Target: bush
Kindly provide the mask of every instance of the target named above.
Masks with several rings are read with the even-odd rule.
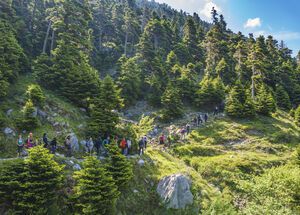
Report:
[[[43,105],[45,101],[45,97],[43,92],[40,86],[36,84],[32,84],[28,86],[27,89],[26,93],[27,99],[32,101],[34,105],[39,106],[43,106]]]
[[[21,120],[21,124],[20,122],[19,127],[21,127],[21,129],[31,130],[36,128],[39,124],[38,117],[37,119],[36,113],[35,115],[36,110],[31,100],[28,100],[23,108],[22,113],[23,111],[23,118]]]

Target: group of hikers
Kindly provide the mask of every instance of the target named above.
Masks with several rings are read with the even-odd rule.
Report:
[[[26,152],[24,149],[29,149],[39,145],[39,141],[38,139],[34,139],[33,133],[31,131],[26,139],[25,140],[22,136],[22,134],[19,134],[17,141],[17,146],[18,156],[20,157],[27,153]],[[46,133],[44,133],[42,141],[45,148],[49,148],[51,152],[52,153],[54,154],[56,150],[57,146],[57,138],[54,137],[51,141],[48,141],[48,138]]]
[[[107,155],[107,150],[105,146],[112,142],[116,143],[120,150],[123,155],[127,156],[132,153],[133,143],[131,139],[123,137],[121,140],[118,136],[114,137],[112,141],[110,135],[103,136],[99,135],[95,140],[91,137],[89,137],[83,142],[85,143],[84,147],[87,154],[92,155],[95,151],[98,157],[101,154]],[[201,113],[194,117],[191,124],[188,123],[184,126],[176,130],[172,128],[168,130],[168,135],[166,135],[162,132],[158,139],[158,144],[166,147],[170,147],[175,140],[185,140],[186,136],[190,134],[192,125],[194,127],[198,127],[202,124],[207,122],[209,117],[207,113]],[[25,149],[29,149],[36,146],[42,144],[44,148],[48,148],[52,154],[55,154],[58,147],[57,139],[55,136],[50,142],[46,133],[43,134],[42,142],[38,139],[34,139],[32,131],[30,132],[26,140],[24,140],[21,133],[18,137],[17,142],[18,155],[19,157],[28,155]],[[142,136],[138,141],[137,146],[138,154],[143,155],[147,147],[148,140],[148,136]],[[72,155],[72,139],[71,135],[67,135],[64,141],[64,147],[60,147],[65,150],[66,156],[71,157]],[[154,136],[158,135],[158,130],[156,126],[153,131]],[[213,114],[216,115],[219,113],[219,109],[220,108],[216,107]],[[152,144],[155,142],[155,137],[154,139],[150,139],[149,143]]]

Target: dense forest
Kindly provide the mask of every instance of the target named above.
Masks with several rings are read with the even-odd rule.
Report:
[[[185,116],[186,108],[209,111],[216,108],[232,120],[245,120],[240,123],[247,123],[258,118],[264,120],[283,114],[295,125],[281,141],[295,147],[294,142],[299,142],[300,110],[300,51],[296,58],[283,41],[278,41],[271,36],[254,38],[253,34],[244,35],[240,32],[232,32],[228,27],[224,16],[212,8],[212,23],[202,21],[197,13],[191,14],[173,9],[167,5],[145,0],[0,0],[0,128],[11,126],[18,132],[40,129],[46,123],[33,113],[51,106],[48,94],[67,103],[84,112],[84,117],[77,120],[87,122],[82,132],[86,136],[97,138],[100,133],[114,135],[123,134],[136,139],[147,132],[135,125],[122,127],[120,113],[141,101],[158,110],[154,118],[159,123],[170,123]],[[126,199],[126,191],[130,180],[139,180],[132,173],[136,171],[132,166],[118,151],[115,147],[109,149],[110,157],[103,166],[100,161],[91,156],[84,161],[82,169],[69,178],[64,178],[63,169],[44,148],[36,147],[30,154],[28,159],[13,161],[3,164],[0,173],[0,212],[5,211],[14,214],[58,214],[58,210],[65,210],[69,214],[116,214],[115,205]],[[299,193],[294,193],[287,202],[266,202],[268,208],[258,208],[259,200],[253,200],[247,207],[240,203],[234,203],[230,196],[240,196],[242,188],[235,184],[236,174],[230,185],[220,185],[222,192],[220,196],[209,197],[197,206],[197,210],[192,209],[186,214],[196,214],[200,211],[207,214],[216,214],[226,208],[226,214],[234,214],[242,208],[246,208],[242,214],[255,214],[254,211],[273,213],[271,208],[278,210],[280,214],[299,214]],[[22,93],[24,97],[22,101],[16,101],[20,110],[12,120],[6,112],[12,99],[13,92],[24,78],[30,83]],[[284,181],[283,187],[290,182],[299,191],[298,163],[291,167],[291,181]],[[187,148],[179,152],[177,148],[172,153],[197,170],[193,165],[200,165],[188,158],[184,150],[193,150]],[[248,188],[265,179],[257,178],[245,190],[253,195],[244,199],[254,199],[260,187]],[[202,148],[209,154],[223,154],[221,149]],[[145,199],[151,202],[148,207],[158,204],[152,193]],[[121,204],[116,208],[121,214],[127,214],[128,207]],[[190,141],[209,141],[195,134]],[[271,165],[265,161],[264,165],[270,168],[280,166],[280,160]],[[139,123],[147,125],[151,119],[143,117]],[[174,210],[165,213],[153,211],[153,214],[174,214]],[[288,167],[284,166],[280,171],[286,175]],[[252,175],[262,174],[258,169],[253,170]],[[139,208],[131,214],[143,214]],[[62,183],[68,186],[62,191]],[[208,181],[213,184],[222,181]],[[149,208],[145,214],[152,214]],[[25,181],[19,186],[17,181]],[[240,179],[249,179],[243,175]]]

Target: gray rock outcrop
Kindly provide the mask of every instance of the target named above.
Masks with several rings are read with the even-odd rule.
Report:
[[[188,205],[193,203],[193,196],[190,190],[191,185],[191,181],[187,176],[180,174],[177,174],[173,175],[167,176],[161,179],[157,187],[157,192],[165,203],[166,203],[167,208],[179,209],[183,209]]]

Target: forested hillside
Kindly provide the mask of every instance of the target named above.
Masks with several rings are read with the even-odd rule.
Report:
[[[233,32],[227,27],[226,18],[212,7],[210,23],[201,20],[199,15],[176,10],[167,5],[145,0],[0,0],[0,214],[60,214],[63,210],[68,214],[270,214],[299,214],[299,163],[300,123],[300,51],[296,58],[286,44],[271,37],[244,35],[240,32]],[[185,173],[191,178],[194,201],[190,206],[178,210],[167,207],[156,194],[155,187],[162,177],[176,173]],[[15,159],[19,134],[31,136],[33,132],[37,139],[48,134],[53,140],[44,147],[32,147],[25,159]],[[123,149],[122,137],[132,140],[132,158],[126,159],[115,145]],[[141,153],[141,138],[145,135],[153,139],[151,147],[140,157],[135,154]],[[68,136],[77,140],[76,150],[67,145]],[[156,146],[162,134],[166,135],[166,147]],[[88,143],[99,138],[101,143],[90,150]],[[115,143],[110,147],[102,146],[102,139]],[[74,171],[70,162],[83,166]],[[34,145],[43,145],[43,139],[36,141]],[[93,154],[101,158],[101,162],[93,156],[84,157]],[[276,188],[273,176],[280,186]],[[13,160],[2,161],[2,157]],[[87,147],[87,154],[81,151]],[[49,154],[48,147],[55,156]]]

